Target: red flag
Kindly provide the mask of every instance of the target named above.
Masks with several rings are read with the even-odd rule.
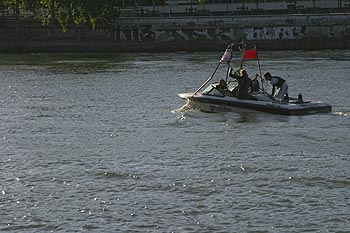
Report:
[[[258,59],[257,50],[245,50],[244,53],[243,60],[253,60]]]

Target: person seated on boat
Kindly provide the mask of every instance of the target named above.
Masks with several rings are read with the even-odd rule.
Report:
[[[251,81],[251,91],[249,92],[255,92],[260,90],[260,88],[258,80],[259,74],[255,74],[253,79]]]
[[[288,99],[288,87],[287,82],[283,79],[277,76],[273,76],[268,72],[267,71],[264,75],[265,80],[270,81],[273,87],[272,88],[272,93],[273,97],[275,97],[279,99],[284,99],[282,98]]]
[[[234,72],[234,74],[232,74],[232,67],[229,71],[229,76],[233,78],[237,79],[238,83],[237,98],[242,99],[252,99],[256,100],[257,99],[253,96],[252,96],[249,94],[251,86],[251,79],[249,79],[247,72],[245,69],[239,69],[239,70]]]
[[[225,96],[227,92],[227,85],[225,81],[226,80],[221,79],[217,85],[216,88],[219,92]]]

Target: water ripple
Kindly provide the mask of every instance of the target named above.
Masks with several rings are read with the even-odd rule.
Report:
[[[74,232],[84,231],[97,232],[219,232],[321,232],[327,230],[334,232],[349,232],[350,186],[349,101],[343,101],[350,89],[348,76],[350,67],[345,61],[334,60],[346,51],[328,51],[266,52],[265,58],[273,62],[264,62],[263,51],[261,68],[287,79],[292,97],[302,92],[306,98],[319,99],[333,104],[334,113],[309,116],[278,116],[264,113],[248,114],[225,113],[209,114],[182,107],[184,103],[176,94],[195,90],[215,68],[218,58],[217,53],[137,54],[74,54],[0,55],[0,121],[0,230],[15,232],[39,232],[43,231]],[[324,77],[332,77],[332,82],[324,82]],[[334,92],[334,83],[341,83]],[[257,68],[252,62],[248,68]],[[241,63],[237,58],[235,64]]]
[[[345,117],[349,117],[350,116],[350,112],[334,112],[335,115]]]

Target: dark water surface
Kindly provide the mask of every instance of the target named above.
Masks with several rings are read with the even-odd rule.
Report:
[[[350,51],[326,51],[313,52],[297,51],[260,52],[262,70],[287,78],[290,94],[295,97],[300,91],[306,99],[318,99],[333,105],[333,113],[308,116],[278,116],[261,113],[251,114],[239,114],[231,113],[209,114],[192,110],[182,113],[177,111],[184,103],[176,94],[195,90],[213,71],[222,53],[126,54],[58,54],[0,55],[0,154],[0,231],[23,232],[264,232],[350,232]],[[255,68],[255,62],[250,62],[248,68]]]

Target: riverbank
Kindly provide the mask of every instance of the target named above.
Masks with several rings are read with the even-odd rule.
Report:
[[[88,41],[46,41],[37,40],[31,41],[26,41],[24,42],[19,40],[17,41],[2,41],[1,46],[0,53],[77,53],[91,53],[100,52],[107,53],[111,52],[116,53],[135,53],[139,52],[148,53],[177,52],[202,52],[220,51],[233,41],[224,41],[212,42],[204,41],[177,43],[148,43],[124,42]],[[258,48],[261,50],[311,50],[334,49],[350,49],[350,44],[348,40],[297,40],[295,41],[262,41],[256,42],[246,41],[246,43],[254,44]]]
[[[39,21],[0,21],[0,53],[57,52],[165,52],[188,51],[221,51],[223,47],[230,43],[243,41],[256,44],[259,48],[269,50],[291,50],[300,49],[307,50],[330,49],[350,49],[350,14],[322,14],[320,15],[291,15],[245,16],[197,17],[142,18],[138,17],[133,18],[127,17],[118,19],[114,24],[106,26],[99,25],[93,30],[88,27],[68,27],[65,33],[57,26],[43,26]]]

